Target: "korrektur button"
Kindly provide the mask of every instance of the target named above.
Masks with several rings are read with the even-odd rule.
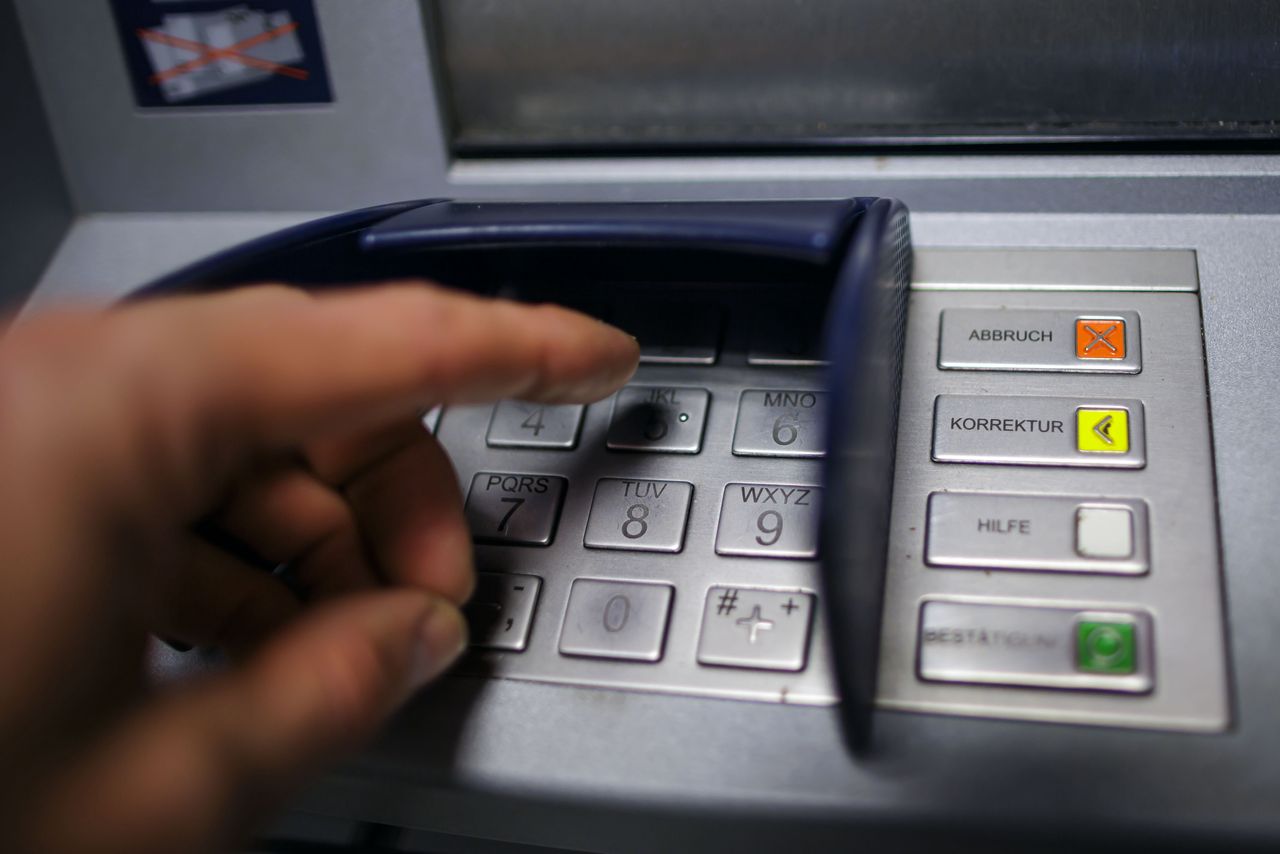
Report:
[[[939,395],[935,401],[933,459],[938,462],[983,463],[1081,467],[1143,468],[1146,463],[1142,401],[1127,399],[1098,400],[1085,398],[981,395]]]

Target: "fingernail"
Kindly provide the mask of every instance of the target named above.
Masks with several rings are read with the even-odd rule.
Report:
[[[432,598],[430,606],[418,625],[409,673],[409,690],[417,690],[438,677],[455,662],[467,646],[467,629],[465,621],[457,608],[442,600]]]
[[[595,318],[600,325],[620,333],[625,336],[633,340],[637,340],[634,335],[622,328],[601,318]]]

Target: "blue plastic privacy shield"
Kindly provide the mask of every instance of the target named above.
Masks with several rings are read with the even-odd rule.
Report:
[[[825,603],[849,744],[856,751],[868,745],[875,686],[906,308],[912,256],[906,208],[890,199],[857,198],[819,201],[636,203],[469,203],[435,200],[397,203],[328,217],[257,239],[184,268],[144,288],[137,297],[216,290],[262,281],[286,282],[313,289],[408,278],[426,278],[475,291],[562,302],[589,311],[614,287],[677,295],[691,286],[717,295],[730,313],[752,299],[779,292],[827,305],[824,333],[830,400],[824,503],[820,536]]]

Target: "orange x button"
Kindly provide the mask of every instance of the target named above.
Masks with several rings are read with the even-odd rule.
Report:
[[[1081,319],[1076,321],[1076,356],[1081,359],[1123,359],[1126,353],[1125,340],[1125,321],[1120,319],[1089,320]]]

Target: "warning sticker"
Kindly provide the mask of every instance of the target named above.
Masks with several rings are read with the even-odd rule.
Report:
[[[211,0],[111,0],[139,107],[158,107],[321,103],[333,100],[312,0],[252,0],[235,3]]]

